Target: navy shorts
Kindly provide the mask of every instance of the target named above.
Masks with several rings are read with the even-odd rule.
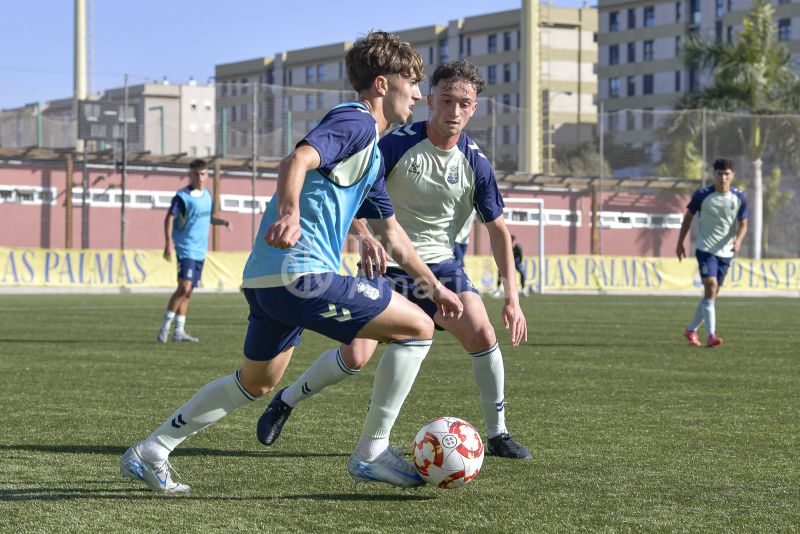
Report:
[[[711,277],[715,277],[721,287],[727,274],[732,258],[728,258],[720,257],[705,251],[696,250],[696,257],[698,262],[701,278]]]
[[[413,278],[400,268],[390,267],[386,271],[385,276],[391,284],[393,290],[401,294],[418,306],[428,315],[433,318],[437,310],[437,305],[422,289],[418,287]],[[448,289],[456,294],[467,291],[479,293],[461,266],[455,260],[451,259],[437,264],[431,264],[429,267],[438,280]]]
[[[392,291],[388,282],[381,276],[371,280],[365,278],[345,276],[330,272],[304,275],[289,285],[269,288],[245,288],[243,292],[250,308],[249,323],[244,345],[244,356],[255,361],[270,360],[287,349],[299,344],[302,332],[306,328],[345,344],[350,344],[364,326],[387,308],[392,297]]]
[[[198,286],[201,276],[204,264],[204,260],[182,259],[178,257],[178,280],[191,280],[193,288]]]

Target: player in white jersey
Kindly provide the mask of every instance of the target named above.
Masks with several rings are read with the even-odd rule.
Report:
[[[439,66],[432,75],[432,93],[427,97],[431,115],[430,120],[398,128],[381,140],[380,147],[386,161],[386,184],[398,221],[408,234],[416,250],[444,285],[458,294],[464,305],[464,313],[458,321],[446,321],[427,300],[419,298],[417,284],[393,261],[385,273],[397,291],[407,296],[425,310],[439,327],[450,331],[471,355],[473,376],[480,391],[480,401],[489,439],[487,449],[490,454],[508,458],[531,459],[530,451],[510,436],[505,423],[504,370],[501,350],[481,297],[453,256],[454,239],[474,210],[488,229],[493,254],[505,285],[505,303],[501,314],[514,346],[527,339],[527,323],[519,304],[511,237],[502,217],[504,204],[498,190],[493,169],[478,147],[463,131],[477,108],[477,97],[486,85],[473,64],[462,60]],[[367,363],[378,343],[367,339],[359,339],[321,357],[289,387],[276,394],[259,422],[257,432],[260,442],[270,446],[277,438],[292,409],[303,400],[355,373]],[[368,275],[374,266],[364,265]],[[396,261],[397,251],[389,251]]]
[[[692,346],[701,346],[697,330],[704,321],[707,337],[706,347],[720,346],[724,341],[716,334],[716,324],[715,301],[735,253],[739,251],[747,229],[748,210],[746,197],[742,191],[731,186],[735,174],[732,161],[725,159],[716,159],[713,164],[715,182],[713,186],[702,188],[693,194],[682,223],[676,249],[676,253],[680,262],[686,255],[684,241],[693,221],[695,214],[699,214],[699,220],[696,253],[704,288],[704,297],[697,305],[694,316],[684,332],[684,336]]]
[[[414,251],[413,245],[396,221],[383,184],[382,159],[378,148],[379,134],[391,124],[409,121],[413,104],[421,97],[418,85],[423,76],[422,59],[410,44],[384,32],[372,32],[355,43],[346,56],[347,74],[360,99],[333,108],[280,164],[276,195],[267,208],[243,274],[243,293],[250,307],[242,368],[205,385],[147,438],[127,450],[120,461],[120,473],[162,493],[186,493],[190,487],[172,480],[168,455],[185,440],[235,410],[271,391],[281,378],[304,329],[311,329],[345,344],[359,336],[388,343],[384,358],[387,364],[377,369],[373,393],[360,441],[348,464],[348,470],[355,482],[384,482],[402,488],[425,484],[412,464],[388,444],[390,431],[431,344],[434,324],[419,308],[394,291],[384,279],[373,280],[339,275],[342,245],[353,218],[364,209],[366,196],[383,207],[379,214],[370,209],[363,215],[373,221],[377,234],[402,253],[404,267],[411,271],[444,317],[458,318],[463,308],[458,297],[442,285]]]

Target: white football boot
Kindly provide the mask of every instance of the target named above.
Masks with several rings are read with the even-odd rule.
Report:
[[[120,461],[120,475],[123,477],[143,482],[153,491],[159,493],[173,494],[186,493],[190,493],[190,486],[173,481],[171,476],[172,466],[166,459],[158,465],[145,462],[136,450],[136,446],[132,446],[125,453]]]
[[[403,459],[400,452],[393,447],[389,447],[372,462],[365,461],[354,452],[348,460],[348,471],[356,483],[383,482],[399,488],[412,488],[421,486],[426,483],[420,476],[413,464]]]
[[[192,336],[184,331],[180,330],[176,330],[173,334],[173,338],[172,338],[174,342],[185,342],[198,343],[200,339]]]

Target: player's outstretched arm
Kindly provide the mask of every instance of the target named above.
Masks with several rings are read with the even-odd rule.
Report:
[[[513,249],[510,235],[502,216],[485,224],[487,230],[489,234],[490,243],[493,255],[504,282],[505,294],[505,301],[502,312],[505,329],[510,331],[512,346],[518,346],[522,340],[527,341],[527,321],[521,309],[516,284],[516,276],[513,257]]]
[[[734,253],[738,253],[740,249],[748,228],[748,219],[741,219],[738,223],[737,233],[734,241],[733,248]]]
[[[305,143],[298,147],[288,156],[282,160],[280,166],[276,193],[278,197],[278,220],[270,225],[265,235],[265,241],[270,245],[280,249],[288,248],[295,245],[301,234],[299,204],[299,198],[304,182],[306,173],[310,170],[318,168],[320,164],[320,157],[316,149]]]
[[[387,246],[389,255],[409,273],[437,304],[439,311],[444,318],[460,318],[463,311],[463,306],[457,295],[444,287],[418,255],[406,233],[397,222],[395,216],[384,219],[370,219],[370,224],[376,234]]]
[[[164,222],[165,243],[165,247],[163,253],[164,260],[171,261],[172,250],[173,246],[171,231],[173,224],[174,219],[174,215],[168,212]]]
[[[684,216],[681,227],[676,248],[676,254],[680,262],[686,255],[684,246],[684,242],[692,223],[693,215],[688,209]]]

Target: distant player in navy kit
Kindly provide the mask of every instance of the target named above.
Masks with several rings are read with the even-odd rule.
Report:
[[[214,208],[211,196],[205,186],[208,176],[207,163],[200,159],[194,159],[189,166],[190,185],[178,191],[173,198],[164,223],[165,238],[166,242],[163,254],[164,259],[171,262],[174,247],[178,261],[178,283],[177,288],[170,298],[157,339],[161,343],[167,343],[171,323],[175,321],[173,341],[198,342],[199,339],[187,333],[184,328],[191,295],[194,289],[199,283],[208,248],[209,225],[222,225],[230,228],[230,222],[213,216]]]
[[[442,285],[414,251],[414,247],[396,221],[383,181],[383,161],[378,147],[379,135],[393,123],[403,124],[411,118],[413,104],[420,98],[418,83],[423,77],[422,59],[410,44],[384,32],[372,32],[355,43],[345,58],[349,80],[361,99],[339,105],[329,112],[280,164],[277,190],[264,215],[243,274],[243,289],[250,308],[242,368],[205,385],[145,440],[128,449],[119,463],[122,476],[143,482],[154,491],[164,493],[187,493],[190,487],[172,480],[168,456],[179,444],[232,411],[270,392],[282,377],[305,327],[347,344],[358,336],[388,343],[381,366],[376,370],[374,387],[361,438],[348,463],[348,471],[356,482],[380,481],[403,488],[425,484],[413,465],[388,443],[390,431],[432,342],[434,323],[420,308],[392,290],[385,278],[371,279],[339,275],[342,246],[356,214],[372,218],[373,228],[392,248],[444,317],[459,318],[463,308],[457,296]]]
[[[505,303],[502,313],[505,328],[510,329],[512,346],[527,338],[527,323],[520,306],[515,284],[512,240],[503,219],[503,204],[492,167],[478,147],[463,131],[477,107],[477,97],[485,85],[476,67],[462,59],[437,67],[432,76],[432,92],[428,99],[431,115],[429,120],[401,127],[381,139],[380,148],[386,162],[386,186],[399,223],[408,234],[416,250],[444,286],[457,293],[464,305],[464,313],[459,320],[444,320],[430,301],[421,296],[413,278],[395,262],[390,262],[386,275],[395,290],[407,296],[424,310],[438,325],[456,337],[470,356],[473,376],[480,393],[480,403],[487,430],[489,454],[506,458],[531,459],[530,451],[510,436],[505,423],[504,368],[500,346],[479,293],[453,255],[454,238],[474,212],[486,226],[494,256],[505,283]],[[303,400],[354,374],[368,362],[378,343],[369,339],[357,339],[351,345],[328,351],[289,387],[276,394],[259,423],[257,433],[263,444],[270,445],[277,439],[293,408]],[[395,251],[389,253],[396,260]]]
[[[739,251],[747,229],[748,210],[745,194],[738,189],[730,186],[734,176],[733,163],[727,159],[717,159],[713,164],[715,184],[701,189],[693,194],[681,227],[676,250],[679,261],[686,256],[684,241],[695,215],[699,213],[698,235],[696,245],[696,255],[704,287],[704,297],[697,306],[694,316],[684,332],[684,336],[692,346],[701,346],[697,330],[701,323],[705,322],[708,348],[720,345],[724,342],[716,333],[715,300],[723,283],[734,254]]]

